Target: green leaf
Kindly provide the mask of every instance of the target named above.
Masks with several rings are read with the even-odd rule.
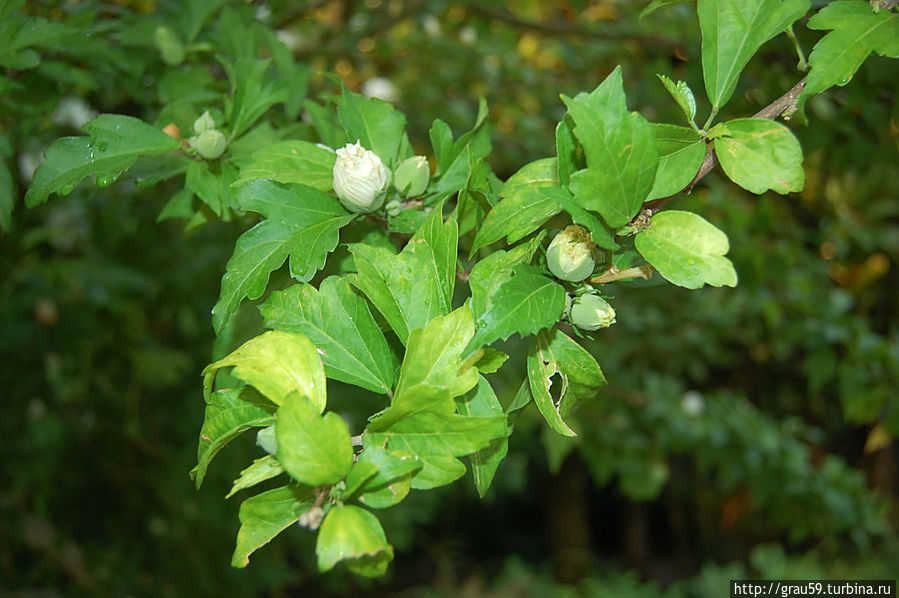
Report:
[[[445,305],[451,306],[454,292],[458,255],[458,225],[453,217],[444,222],[442,216],[442,205],[438,205],[432,211],[418,231],[409,242],[410,244],[424,241],[431,250],[435,271],[434,276],[441,288]]]
[[[260,213],[267,218],[240,236],[236,244],[234,253],[227,264],[219,300],[213,309],[213,325],[218,334],[237,310],[243,298],[258,299],[265,291],[270,273],[280,267],[288,257],[291,275],[300,282],[306,282],[324,265],[327,254],[335,248],[339,240],[339,229],[351,221],[354,216],[347,213],[334,197],[310,187],[293,184],[286,186],[267,179],[260,179],[246,184],[237,191],[237,199],[242,209]]]
[[[437,315],[449,313],[450,308],[445,291],[445,268],[438,264],[433,249],[424,238],[418,238],[408,243],[401,253],[397,254],[388,249],[362,244],[349,245],[358,273],[351,278],[351,283],[364,293],[385,318],[400,340],[405,344],[411,330],[423,327]]]
[[[469,457],[476,488],[482,499],[485,495],[491,484],[499,465],[508,452],[508,434],[512,431],[507,429],[506,435],[492,439],[487,447],[474,453]],[[456,400],[458,412],[463,415],[470,416],[504,416],[502,406],[487,379],[480,375],[476,388],[464,396]]]
[[[688,186],[699,170],[705,157],[706,151],[706,144],[698,133],[689,128],[665,124],[653,124],[652,129],[656,139],[660,159],[653,186],[647,199],[653,199],[671,196],[681,191]]]
[[[720,164],[729,178],[742,187],[758,195],[769,189],[781,194],[801,191],[804,185],[805,175],[802,165],[802,151],[798,140],[786,126],[768,119],[747,118],[727,121],[728,134],[715,139],[715,150]]]
[[[251,487],[269,479],[273,478],[284,472],[284,468],[276,458],[271,455],[268,455],[254,460],[250,466],[241,471],[240,477],[235,480],[230,491],[225,498],[229,498],[239,491]]]
[[[831,1],[809,20],[808,28],[818,30],[831,30],[814,47],[809,58],[811,68],[806,79],[806,85],[797,101],[800,108],[807,98],[823,91],[834,85],[843,86],[850,80],[864,61],[872,52],[891,58],[899,58],[899,14],[884,10],[876,12],[869,3],[858,0]]]
[[[568,188],[571,176],[574,172],[583,168],[585,164],[581,163],[584,159],[578,155],[578,144],[567,122],[563,119],[557,126],[555,132],[557,156],[558,156],[558,181],[563,188]]]
[[[316,549],[319,572],[330,571],[338,562],[345,561],[349,569],[363,576],[372,577],[383,575],[393,558],[393,547],[387,543],[385,534],[376,516],[362,508],[351,505],[336,505],[328,511],[321,526],[317,540]]]
[[[336,158],[335,153],[310,142],[298,140],[287,140],[260,148],[244,158],[235,161],[241,173],[233,185],[240,186],[251,180],[262,178],[270,178],[282,183],[300,183],[322,191],[328,191],[332,188],[333,176],[333,168]]]
[[[185,180],[185,189],[194,194],[214,212],[217,216],[221,217],[226,208],[233,202],[232,191],[224,181],[225,177],[216,175],[211,172],[208,165],[205,161],[191,161],[187,169]]]
[[[406,394],[430,395],[447,407],[438,410],[452,412],[452,398],[465,393],[477,384],[478,372],[472,359],[462,360],[463,351],[474,334],[474,320],[469,306],[462,306],[446,316],[438,316],[431,320],[424,329],[415,329],[410,334],[391,407],[375,420],[383,426],[394,412],[403,411]]]
[[[338,117],[351,143],[358,141],[364,148],[372,151],[380,157],[391,170],[396,162],[403,135],[403,131],[406,121],[405,116],[389,103],[377,98],[367,98],[344,88],[341,104],[338,108]]]
[[[422,462],[411,453],[390,451],[378,445],[369,445],[359,455],[353,469],[346,479],[346,495],[352,495],[354,487],[359,490],[358,500],[369,507],[376,508],[387,508],[403,500],[411,490],[411,478],[422,469]],[[357,481],[354,475],[359,467],[365,479]],[[374,470],[369,474],[365,473]]]
[[[569,114],[575,123],[574,132],[584,149],[588,168],[572,174],[570,187],[579,205],[599,213],[606,225],[613,229],[624,225],[638,212],[652,186],[658,162],[658,153],[650,124],[640,114],[627,112],[620,66],[616,68],[591,94],[581,93],[573,99],[563,96]]]
[[[291,393],[296,392],[310,399],[320,412],[324,411],[326,404],[326,384],[323,366],[315,345],[304,335],[278,331],[268,331],[246,342],[226,357],[207,366],[203,371],[206,397],[210,394],[217,371],[221,368],[232,366],[231,375],[244,381],[253,386],[274,403],[280,405]]]
[[[437,162],[434,178],[437,179],[435,188],[438,193],[452,193],[461,189],[468,177],[470,157],[479,160],[487,156],[491,149],[489,132],[486,125],[488,113],[486,100],[482,97],[479,101],[478,112],[474,126],[454,141],[452,132],[447,124],[439,119],[435,120],[429,134]]]
[[[198,447],[197,465],[189,473],[195,480],[197,488],[201,486],[210,462],[225,445],[244,431],[256,427],[265,427],[274,423],[275,419],[272,413],[247,398],[254,390],[243,387],[223,389],[206,397],[206,409]]]
[[[509,355],[495,349],[489,347],[484,349],[483,354],[475,364],[475,366],[481,374],[492,374],[499,370],[502,365],[508,360]]]
[[[294,393],[287,397],[277,411],[275,430],[278,445],[277,458],[288,473],[298,481],[313,486],[321,486],[336,483],[345,477],[353,465],[353,451],[350,434],[346,424],[336,413],[330,412],[320,417],[318,407],[304,396]]]
[[[313,507],[313,492],[311,488],[293,486],[274,489],[244,500],[241,504],[239,515],[241,526],[237,536],[236,546],[232,558],[232,567],[242,568],[249,564],[249,555],[269,542],[282,531],[292,524],[299,520],[300,516]]]
[[[689,211],[662,211],[652,218],[650,227],[636,235],[635,244],[638,251],[669,282],[690,289],[697,289],[706,284],[714,286],[737,286],[737,276],[732,263],[725,256],[730,246],[725,234],[703,218]]]
[[[168,152],[180,149],[179,142],[153,126],[130,116],[103,114],[84,125],[83,129],[89,136],[60,138],[47,149],[44,162],[35,170],[34,179],[25,196],[26,205],[30,208],[43,203],[52,192],[67,194],[86,176],[97,175],[98,184],[109,184],[131,166],[139,156]]]
[[[241,56],[233,62],[222,60],[232,85],[232,92],[230,96],[225,96],[225,109],[231,129],[231,138],[237,138],[244,132],[273,105],[287,101],[287,91],[283,81],[276,80],[269,75],[270,59],[256,59]]]
[[[618,249],[618,245],[614,240],[614,236],[597,216],[580,206],[573,196],[564,187],[546,190],[571,218],[573,222],[585,227],[590,231],[593,242],[603,248],[613,250]]]
[[[656,74],[661,81],[666,89],[676,102],[681,109],[689,124],[695,127],[694,121],[696,114],[696,103],[694,95],[689,86],[683,80],[676,83],[666,76],[662,74]]]
[[[295,285],[285,290],[272,293],[259,308],[267,327],[288,332],[303,333],[320,349],[327,377],[383,394],[388,393],[393,386],[394,373],[399,361],[391,350],[373,317],[365,300],[355,293],[344,278],[330,277],[322,281],[319,290],[307,284]]]
[[[582,401],[595,395],[598,389],[606,382],[601,370],[592,355],[573,340],[558,330],[542,332],[536,336],[528,352],[527,365],[529,385],[532,395],[539,410],[551,428],[562,435],[572,437],[577,435],[564,420]],[[554,375],[559,375],[561,388],[553,395]]]
[[[692,0],[653,0],[648,6],[641,11],[638,18],[642,19],[650,15],[660,9],[685,3],[694,1]]]
[[[530,262],[544,235],[540,235],[529,241],[507,250],[494,251],[473,266],[469,275],[469,284],[471,292],[471,310],[476,320],[486,312],[500,286],[512,277],[512,269],[519,264]]]
[[[561,211],[561,207],[548,190],[559,188],[558,177],[558,163],[556,158],[545,158],[526,165],[508,179],[499,193],[503,198],[488,214],[478,231],[473,242],[471,253],[504,237],[512,244],[534,231],[550,218]]]
[[[0,230],[5,231],[9,231],[11,225],[12,213],[14,207],[16,195],[16,191],[12,176],[4,160],[0,160]]]
[[[410,414],[382,429],[373,430],[371,424],[363,436],[364,447],[372,445],[386,446],[390,450],[412,453],[422,462],[423,468],[412,480],[411,487],[418,489],[429,489],[450,483],[464,475],[466,468],[457,457],[467,455],[487,447],[493,439],[507,435],[505,416],[467,416],[429,410],[435,404],[434,397],[425,390],[420,393],[408,393],[404,399],[404,407]]]
[[[537,332],[558,321],[565,307],[565,291],[563,287],[545,276],[539,268],[525,264],[520,264],[513,270],[513,276],[499,287],[488,310],[477,320],[476,327],[477,331],[466,349],[466,354],[500,339],[504,340],[514,333],[518,333],[523,337]]]
[[[734,92],[743,68],[763,44],[786,29],[810,9],[810,0],[698,0],[697,8],[702,36],[702,63],[706,90],[715,113],[725,105]]]

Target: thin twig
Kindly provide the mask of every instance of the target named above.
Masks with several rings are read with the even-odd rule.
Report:
[[[806,85],[806,79],[804,78],[787,92],[767,106],[753,115],[753,118],[775,119],[783,114],[791,114],[796,110],[797,100]],[[699,170],[689,184],[681,190],[669,196],[653,200],[645,204],[645,208],[649,208],[653,214],[657,212],[667,203],[682,193],[690,193],[695,185],[703,178],[717,165],[718,161],[713,149],[707,153]]]
[[[603,284],[619,280],[640,278],[641,279],[650,279],[652,275],[653,267],[648,265],[635,267],[619,270],[613,266],[600,275],[590,278],[589,281],[592,284]]]

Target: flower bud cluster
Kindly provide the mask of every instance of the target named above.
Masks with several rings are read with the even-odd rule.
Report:
[[[217,159],[223,154],[227,146],[227,140],[222,132],[215,128],[215,122],[208,110],[202,115],[196,119],[193,125],[195,135],[189,138],[189,144],[200,156],[206,159]]]

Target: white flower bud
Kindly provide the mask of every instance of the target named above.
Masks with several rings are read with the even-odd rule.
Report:
[[[616,322],[616,314],[614,308],[604,299],[596,295],[584,295],[574,299],[569,316],[570,321],[579,328],[589,331],[593,331],[608,327]]]
[[[384,200],[391,176],[389,170],[375,153],[364,148],[357,142],[336,150],[337,157],[333,168],[333,187],[342,204],[351,212],[370,213],[380,208]]]
[[[425,156],[414,156],[405,160],[396,167],[394,174],[394,186],[406,197],[416,197],[422,194],[427,188],[430,177],[430,170],[428,161]]]
[[[547,265],[554,276],[559,279],[571,282],[579,282],[591,275],[595,267],[593,252],[594,245],[587,229],[578,225],[570,225],[554,237],[546,252]]]

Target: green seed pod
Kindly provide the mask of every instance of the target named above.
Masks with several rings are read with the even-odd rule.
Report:
[[[204,159],[215,159],[220,157],[224,152],[227,145],[227,141],[224,135],[216,129],[212,129],[203,132],[189,140],[191,145]]]
[[[593,331],[608,327],[616,322],[616,316],[614,308],[605,300],[597,295],[584,295],[574,299],[569,316],[571,323],[584,330]]]
[[[427,188],[430,177],[430,172],[428,160],[425,156],[414,156],[405,160],[396,167],[394,174],[394,186],[406,197],[416,197],[422,194]]]
[[[266,452],[271,455],[276,455],[278,446],[275,431],[275,425],[260,429],[257,433],[256,440],[257,445],[261,447]]]
[[[185,57],[186,51],[184,45],[178,35],[166,26],[160,26],[155,30],[154,42],[163,60],[167,65],[174,66],[181,64]]]
[[[549,245],[546,255],[548,267],[554,276],[559,279],[571,282],[580,282],[591,275],[595,267],[595,260],[593,256],[594,244],[587,229],[578,225],[570,225],[557,235]]]

